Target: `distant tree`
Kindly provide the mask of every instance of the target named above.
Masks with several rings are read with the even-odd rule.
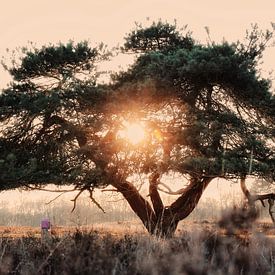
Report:
[[[122,194],[149,232],[161,236],[170,236],[175,232],[178,222],[188,216],[196,206],[204,190],[212,180],[219,177],[228,179],[237,178],[244,180],[248,175],[275,181],[274,121],[275,99],[271,92],[270,81],[261,77],[257,66],[267,42],[272,37],[270,32],[263,33],[255,27],[248,35],[248,43],[228,43],[203,45],[193,40],[190,33],[182,34],[172,25],[158,21],[147,28],[138,25],[127,37],[122,52],[137,54],[135,62],[127,71],[116,74],[109,85],[101,85],[97,82],[99,74],[95,66],[109,56],[102,47],[90,48],[87,43],[52,46],[27,51],[19,63],[8,69],[14,81],[0,95],[0,120],[1,124],[0,147],[0,190],[22,187],[31,188],[40,188],[49,183],[60,185],[73,184],[79,192],[74,202],[83,191],[88,191],[92,200],[100,206],[93,198],[93,189],[112,185],[114,190]],[[180,173],[188,182],[187,186],[175,192],[162,179],[163,174]],[[135,174],[148,178],[150,203],[139,191],[138,183],[134,181]],[[180,195],[170,206],[164,206],[159,190]],[[127,129],[135,132],[129,136]]]

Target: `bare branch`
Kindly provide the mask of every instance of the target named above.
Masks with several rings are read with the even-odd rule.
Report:
[[[78,198],[85,190],[86,189],[81,189],[77,195],[76,195],[74,199],[70,200],[73,201],[74,205],[71,211],[72,212],[75,210],[76,206],[76,202]]]
[[[101,190],[101,192],[120,192],[116,189],[103,189],[105,190]]]
[[[180,195],[184,193],[185,189],[186,188],[182,188],[176,191],[172,191],[170,187],[164,183],[163,182],[159,182],[159,184],[163,185],[168,191],[165,190],[158,187],[158,190],[167,194],[174,195]]]
[[[32,186],[27,184],[24,184],[24,187],[27,189],[39,191],[51,192],[60,193],[71,192],[76,191],[77,187],[72,188],[74,189],[58,190],[54,190],[45,188],[35,187]]]
[[[172,195],[179,195],[183,194],[185,189],[183,188],[176,191],[167,191],[163,189],[159,188],[158,189],[158,190],[167,194]]]
[[[103,213],[107,213],[105,211],[98,202],[94,199],[93,194],[93,190],[89,190],[90,196],[90,198],[95,205],[101,210],[102,210]]]
[[[59,195],[52,199],[48,202],[45,204],[48,205],[60,197],[67,192],[64,192],[60,194]]]

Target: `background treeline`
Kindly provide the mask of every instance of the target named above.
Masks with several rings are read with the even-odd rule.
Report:
[[[138,222],[138,220],[126,202],[115,197],[103,197],[106,199],[101,201],[101,205],[105,211],[104,215],[88,198],[84,197],[78,199],[75,210],[72,213],[73,203],[69,198],[64,197],[49,203],[50,199],[19,200],[11,202],[3,199],[0,203],[0,226],[39,226],[40,222],[43,217],[49,217],[53,224],[59,226],[74,226],[91,225],[101,223],[115,222],[120,223],[132,221]],[[230,195],[226,195],[217,199],[213,198],[206,198],[200,201],[199,205],[187,219],[189,221],[196,221],[200,222],[207,221],[217,221],[222,216],[223,212],[229,209],[234,205],[239,206],[241,203],[241,197],[233,197]],[[259,207],[260,215],[260,219],[266,219],[270,221],[267,208]],[[114,203],[110,203],[110,201],[114,201]]]

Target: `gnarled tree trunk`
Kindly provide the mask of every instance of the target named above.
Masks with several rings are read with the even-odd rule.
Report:
[[[141,220],[149,233],[162,237],[170,237],[175,233],[178,223],[189,215],[194,209],[198,203],[203,192],[212,179],[213,178],[193,178],[176,201],[169,206],[164,206],[157,187],[158,187],[160,175],[157,173],[153,173],[149,179],[149,194],[153,208],[147,200],[143,198],[131,182],[116,180],[113,179],[112,184],[125,198],[133,210]]]
[[[115,187],[117,191],[121,193],[127,201],[132,209],[142,222],[149,233],[164,237],[169,237],[173,235],[177,227],[179,221],[187,217],[195,208],[204,190],[213,178],[205,177],[192,178],[188,186],[182,190],[179,198],[169,206],[164,207],[162,200],[159,194],[158,187],[160,175],[157,171],[152,174],[149,179],[149,195],[152,203],[152,207],[150,204],[139,192],[135,186],[118,173],[117,169],[109,169],[106,159],[99,154],[97,149],[87,144],[87,137],[85,132],[66,120],[57,116],[51,116],[44,127],[55,124],[59,124],[72,133],[76,138],[80,147],[79,152],[86,155],[102,172],[102,175],[106,181]],[[81,192],[86,189],[91,191],[88,184]],[[101,148],[104,152],[105,147],[103,143]]]
[[[140,219],[144,225],[148,232],[153,234],[156,224],[156,215],[148,201],[142,197],[136,187],[131,183],[130,182],[113,178],[112,180],[112,184],[117,190],[117,191],[121,193],[127,201],[132,209],[135,213]]]

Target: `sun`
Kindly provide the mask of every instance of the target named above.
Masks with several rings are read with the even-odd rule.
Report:
[[[118,132],[118,137],[126,140],[130,143],[134,145],[138,145],[139,144],[145,140],[146,136],[145,126],[140,122],[127,122],[127,121],[123,123],[123,129]]]

